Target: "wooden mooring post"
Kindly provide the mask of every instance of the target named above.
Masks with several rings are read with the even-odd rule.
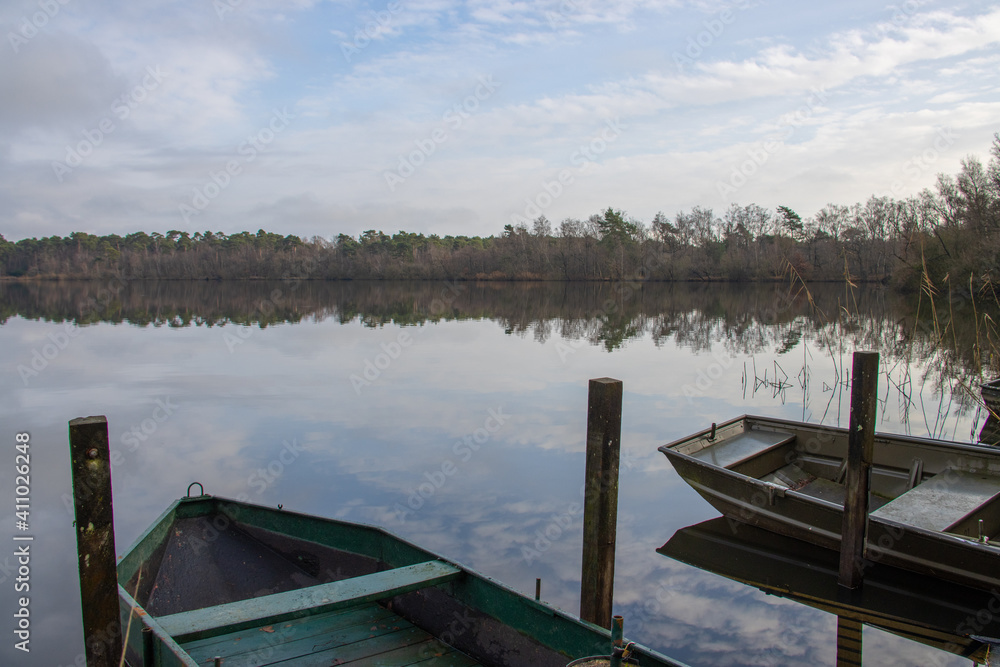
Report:
[[[110,454],[107,419],[103,416],[72,419],[69,423],[69,433],[78,554],[78,564],[87,667],[117,667],[121,658],[122,642],[113,518]]]
[[[863,580],[865,542],[868,517],[871,465],[873,456],[879,359],[878,352],[855,352],[853,358],[845,499],[843,519],[838,584],[849,589],[857,588]]]
[[[615,555],[623,382],[610,378],[590,379],[589,384],[583,539],[583,553],[580,618],[605,628],[611,627]]]

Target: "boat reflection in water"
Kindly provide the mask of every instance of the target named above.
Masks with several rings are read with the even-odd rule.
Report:
[[[1000,647],[993,638],[1000,636],[1000,593],[986,592],[884,565],[874,564],[866,571],[863,585],[854,591],[838,586],[839,556],[837,552],[720,517],[678,530],[670,540],[656,551],[678,561],[838,616],[837,667],[862,664],[862,625],[868,625],[929,646],[971,659],[975,665],[986,664],[991,651],[996,654]]]
[[[1000,379],[996,379],[981,385],[981,393],[987,417],[978,437],[980,443],[993,446],[1000,445],[1000,408]]]

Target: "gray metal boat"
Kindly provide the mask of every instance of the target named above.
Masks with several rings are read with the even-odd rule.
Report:
[[[1000,450],[984,446],[896,435],[876,434],[871,479],[870,510],[864,554],[867,561],[884,563],[982,589],[1000,588]],[[745,523],[838,551],[843,518],[848,430],[765,417],[743,416],[659,448],[686,482],[730,520]]]

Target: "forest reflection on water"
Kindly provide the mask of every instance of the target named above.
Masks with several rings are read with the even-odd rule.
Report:
[[[845,426],[851,351],[868,348],[880,351],[879,429],[973,441],[986,420],[976,390],[993,372],[986,301],[936,295],[937,318],[927,308],[927,296],[900,297],[872,287],[761,285],[698,284],[278,282],[0,283],[0,361],[9,373],[0,390],[0,419],[31,432],[38,444],[36,508],[48,521],[45,561],[38,562],[39,614],[70,639],[68,648],[53,642],[41,664],[70,664],[78,651],[79,611],[64,594],[74,588],[73,533],[62,499],[69,486],[64,424],[76,416],[108,414],[112,443],[124,460],[114,471],[117,537],[122,551],[195,479],[220,496],[249,493],[255,502],[380,525],[531,595],[540,576],[545,600],[575,613],[579,603],[581,522],[567,513],[576,501],[582,472],[587,378],[609,375],[624,380],[625,395],[616,602],[636,640],[697,666],[830,664],[835,617],[672,560],[654,552],[678,530],[717,515],[672,470],[656,446],[745,412]],[[866,636],[865,657],[873,664],[929,664],[941,651],[878,632]],[[511,417],[468,461],[454,445],[481,427],[490,409]],[[404,333],[416,341],[370,386],[351,383]],[[459,465],[459,472],[411,513],[397,511],[448,459]],[[125,436],[148,420],[160,399],[177,409],[133,450]],[[267,486],[256,475],[274,461],[288,441],[304,446],[299,458]],[[536,540],[555,523],[569,526],[551,545]],[[50,359],[46,347],[68,335],[73,340]],[[18,377],[37,360],[47,366],[36,375]],[[943,665],[961,659],[944,652]],[[541,544],[538,557],[524,557]]]
[[[420,324],[445,320],[490,319],[503,326],[507,333],[530,334],[541,343],[554,334],[583,338],[612,350],[647,332],[657,341],[672,336],[695,351],[710,348],[713,341],[726,342],[734,351],[753,352],[777,344],[779,352],[790,349],[806,334],[819,336],[834,346],[842,342],[858,349],[871,348],[894,357],[929,357],[946,337],[947,351],[966,372],[976,372],[979,349],[989,333],[984,324],[997,305],[992,297],[969,298],[967,290],[937,297],[937,317],[932,314],[926,295],[899,295],[876,287],[817,284],[649,283],[486,282],[292,281],[26,282],[0,281],[0,325],[10,316],[85,324],[103,322],[174,326],[238,324],[260,326],[333,318],[342,323],[358,318],[367,326]]]
[[[342,324],[357,320],[367,327],[423,325],[445,321],[490,320],[509,334],[530,337],[542,344],[556,335],[572,344],[591,344],[611,352],[647,335],[658,346],[669,340],[693,352],[710,352],[717,343],[730,356],[752,357],[765,351],[779,356],[797,347],[803,339],[814,340],[833,362],[835,383],[849,384],[851,350],[877,350],[882,357],[881,407],[896,399],[903,424],[915,416],[928,424],[928,435],[944,437],[942,417],[956,410],[981,409],[975,423],[985,425],[987,413],[979,396],[979,385],[1000,373],[1000,341],[993,323],[998,309],[996,296],[957,291],[935,295],[899,295],[876,287],[778,282],[760,285],[721,283],[570,283],[327,281],[175,281],[110,283],[72,282],[0,282],[0,325],[12,316],[85,325],[104,322],[160,327],[214,326],[265,327],[286,323],[332,319]],[[771,391],[778,399],[810,382],[811,359],[806,356],[797,368],[783,368],[777,362],[743,369],[744,394]],[[912,397],[917,382],[944,401],[931,416]],[[828,385],[822,388],[833,399],[843,398]],[[916,364],[925,369],[919,378],[910,373]],[[982,433],[996,438],[993,422]],[[229,337],[237,345],[239,330]]]

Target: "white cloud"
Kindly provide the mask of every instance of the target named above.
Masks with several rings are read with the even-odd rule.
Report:
[[[0,223],[8,237],[69,232],[81,224],[93,230],[179,227],[177,208],[277,108],[288,108],[297,120],[192,225],[230,230],[250,226],[306,235],[383,228],[445,233],[495,234],[560,170],[572,166],[573,152],[593,141],[607,119],[620,118],[626,127],[547,211],[548,218],[583,217],[611,201],[645,219],[657,210],[702,205],[724,207],[715,186],[760,143],[778,137],[782,147],[735,196],[742,201],[793,202],[797,210],[811,211],[834,199],[849,204],[871,194],[942,126],[955,128],[960,138],[923,177],[904,184],[906,194],[931,185],[936,171],[951,171],[961,155],[985,151],[994,128],[999,56],[989,50],[1000,38],[1000,10],[965,11],[929,6],[897,17],[877,11],[875,22],[832,7],[815,10],[824,20],[797,35],[783,7],[743,6],[691,63],[679,70],[672,57],[727,5],[642,1],[616,2],[483,0],[466,5],[445,0],[406,3],[392,13],[385,4],[244,2],[221,19],[204,3],[112,4],[97,22],[72,4],[0,70],[0,88],[20,91],[0,113],[7,139],[0,153],[0,170],[11,175],[0,187]],[[140,83],[147,67],[162,68],[164,80],[65,183],[53,178],[51,163],[108,113],[112,103]],[[458,125],[402,186],[390,191],[384,176],[443,124],[444,114],[471,95],[480,76],[493,76],[503,84]],[[370,43],[347,62],[340,43],[371,26]],[[780,28],[765,27],[780,13]]]

